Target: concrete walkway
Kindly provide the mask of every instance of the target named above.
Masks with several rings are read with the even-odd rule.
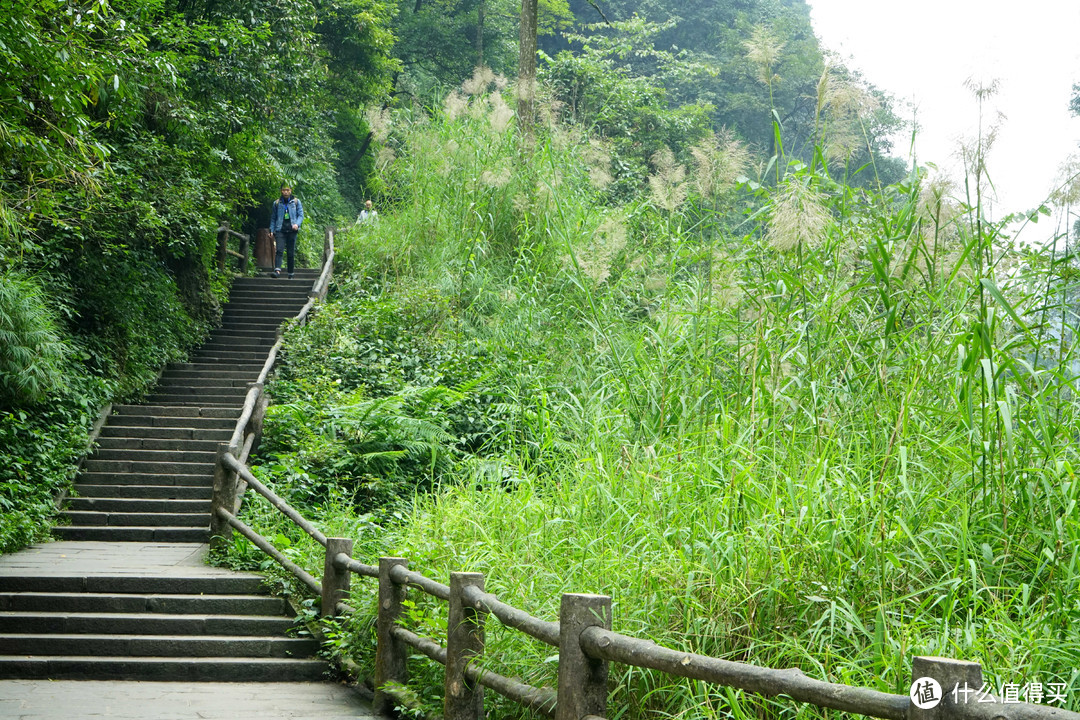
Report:
[[[12,680],[0,680],[0,718],[24,720],[78,720],[84,718],[103,718],[131,720],[186,720],[197,718],[228,720],[276,720],[281,719],[336,720],[376,718],[368,702],[353,689],[336,682],[169,682],[78,680]],[[140,578],[151,572],[160,577],[181,579],[204,578],[217,582],[250,578],[256,576],[206,565],[207,544],[82,541],[61,541],[35,545],[17,553],[0,556],[0,587],[6,578],[24,577],[61,578],[83,588],[122,591],[125,578]]]
[[[331,683],[181,683],[155,682],[12,680],[0,680],[0,718],[12,720],[75,720],[105,718],[120,720],[191,720],[197,718],[220,720],[283,720],[353,720],[376,717],[368,704],[349,688]]]

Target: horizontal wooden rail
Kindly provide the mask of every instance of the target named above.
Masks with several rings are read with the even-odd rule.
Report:
[[[299,566],[291,561],[268,541],[225,509],[218,507],[216,511],[218,515],[260,549],[267,554],[317,594],[322,594],[322,584]]]
[[[333,560],[335,566],[339,569],[345,570],[368,577],[377,579],[379,575],[377,567],[364,564],[351,558],[347,555],[343,553],[339,553]]]
[[[450,593],[449,586],[430,579],[417,572],[410,571],[401,566],[396,566],[391,572],[390,577],[395,582],[417,588],[428,594],[445,601],[449,599]]]
[[[240,448],[243,437],[254,413],[255,408],[262,392],[263,387],[262,383],[256,382],[249,387],[241,413],[237,421],[232,435],[229,442],[229,448]]]
[[[892,720],[905,720],[910,698],[869,689],[824,682],[807,677],[798,669],[771,669],[673,650],[648,641],[629,637],[597,627],[591,627],[582,631],[580,638],[583,649],[590,657],[658,670],[672,675],[710,682],[768,696],[784,694],[794,699],[823,707]]]
[[[431,659],[445,666],[447,659],[447,650],[429,638],[418,635],[400,626],[396,625],[390,630],[394,637],[399,639],[406,644],[418,650]]]
[[[512,606],[498,600],[494,594],[484,592],[472,586],[464,588],[464,597],[468,605],[478,610],[492,614],[503,623],[551,646],[559,647],[559,622],[544,621]]]
[[[465,675],[469,680],[495,690],[506,697],[546,716],[553,716],[556,703],[556,693],[550,689],[536,688],[471,664],[465,668]],[[394,636],[433,660],[445,666],[448,658],[447,650],[431,639],[416,634],[396,624],[391,631]]]
[[[489,688],[529,709],[548,717],[553,717],[557,706],[557,693],[549,688],[537,688],[481,668],[475,665],[471,664],[465,667],[465,674],[468,679]]]
[[[222,458],[224,464],[231,470],[238,473],[247,483],[249,487],[253,489],[265,498],[277,509],[289,518],[300,528],[325,548],[327,541],[326,536],[281,498],[257,479],[246,466],[229,453],[225,453]]]
[[[228,225],[223,225],[218,228],[217,233],[226,232],[230,235],[239,239],[244,240],[250,240],[250,236],[231,229]]]

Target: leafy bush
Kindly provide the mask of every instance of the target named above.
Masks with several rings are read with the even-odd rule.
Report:
[[[60,335],[54,314],[45,304],[44,294],[40,287],[30,279],[11,273],[0,276],[0,398],[5,404],[22,405],[37,403],[61,384],[64,363],[68,350]]]

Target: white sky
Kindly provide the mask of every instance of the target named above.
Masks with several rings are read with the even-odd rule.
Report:
[[[914,106],[900,111],[909,118],[914,114],[921,129],[915,147],[919,164],[933,163],[959,181],[962,175],[957,149],[962,138],[975,137],[978,121],[977,104],[963,82],[968,78],[1000,81],[999,92],[989,102],[988,122],[999,112],[1005,115],[987,164],[998,195],[993,215],[1036,207],[1050,193],[1061,164],[1071,154],[1080,154],[1080,118],[1071,117],[1068,110],[1072,84],[1080,81],[1080,0],[911,0],[886,2],[881,0],[808,0],[816,33],[825,47],[838,53],[849,66],[861,70],[868,81]],[[895,152],[907,157],[910,137],[898,139]]]

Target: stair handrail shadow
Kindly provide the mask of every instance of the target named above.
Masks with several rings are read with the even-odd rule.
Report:
[[[443,717],[447,720],[478,720],[484,717],[483,690],[487,688],[542,715],[560,720],[602,720],[608,709],[608,673],[610,661],[771,697],[780,695],[815,706],[890,720],[1080,720],[1080,713],[986,693],[980,663],[933,657],[913,657],[909,695],[896,694],[813,679],[796,668],[774,669],[681,651],[612,631],[612,597],[577,593],[562,594],[558,622],[540,619],[484,591],[485,576],[481,573],[451,572],[448,586],[409,569],[407,558],[379,557],[377,567],[352,559],[353,539],[328,537],[254,476],[245,463],[260,428],[266,400],[261,390],[281,342],[280,336],[258,381],[250,389],[232,441],[220,448],[215,472],[211,547],[227,544],[236,530],[310,589],[320,599],[320,615],[330,619],[356,611],[344,601],[349,597],[352,575],[378,580],[375,678],[363,679],[373,687],[375,712],[393,712],[396,706],[417,709],[418,703],[407,687],[410,647],[445,667]],[[482,667],[485,623],[489,613],[500,622],[558,650],[557,689],[530,686]],[[323,578],[319,580],[275,548],[273,544],[237,517],[247,488],[253,490],[325,548]],[[404,628],[407,588],[413,588],[448,603],[445,645]],[[304,323],[324,280],[328,283],[334,235],[328,230],[323,272],[298,320]]]

